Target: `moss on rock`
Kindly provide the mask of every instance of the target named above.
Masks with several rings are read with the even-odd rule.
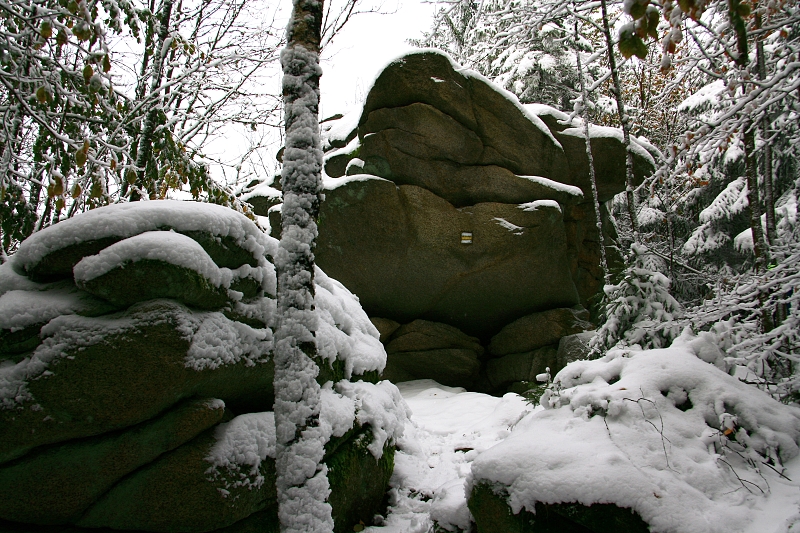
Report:
[[[276,502],[274,461],[262,461],[258,472],[262,481],[256,484],[244,483],[236,474],[215,477],[209,471],[210,464],[205,460],[216,441],[213,430],[209,430],[186,444],[164,455],[121,481],[92,506],[78,522],[79,526],[171,533],[198,533],[211,531],[231,525]]]
[[[486,483],[479,483],[474,486],[467,504],[477,524],[478,533],[494,533],[498,532],[511,533],[648,533],[649,529],[646,523],[633,511],[610,504],[597,504],[586,506],[577,503],[535,504],[535,514],[523,509],[517,514],[513,513],[507,501],[508,495],[504,488]]]
[[[376,459],[368,449],[373,437],[370,427],[364,427],[353,436],[345,445],[339,446],[333,454],[324,460],[328,467],[328,476],[331,489],[329,500],[333,509],[334,527],[335,533],[353,532],[353,526],[361,522],[368,525],[372,523],[373,518],[380,508],[394,467],[394,447],[387,444],[380,459]]]
[[[224,405],[206,400],[195,400],[183,404],[155,419],[122,431],[52,446],[0,468],[0,517],[14,521],[38,524],[67,524],[76,522],[86,509],[123,477],[155,459],[160,455],[185,443],[223,419]]]

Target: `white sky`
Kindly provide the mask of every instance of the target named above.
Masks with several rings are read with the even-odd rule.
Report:
[[[422,33],[429,29],[436,4],[424,3],[420,0],[386,0],[382,10],[385,14],[364,14],[354,17],[330,46],[323,51],[320,119],[348,111],[361,102],[378,74],[389,61],[415,48],[406,43],[407,39],[421,37]]]
[[[420,0],[361,0],[365,6],[376,5],[383,1],[381,13],[365,13],[353,17],[330,45],[323,50],[322,65],[320,119],[352,110],[361,104],[375,78],[390,61],[414,49],[406,40],[421,37],[423,32],[429,30],[436,4]],[[218,180],[231,184],[236,174],[233,166],[237,164],[249,145],[249,131],[233,128],[229,133],[207,147],[205,151],[208,155],[228,162],[230,166],[224,167],[212,165],[212,172]],[[263,179],[273,175],[277,170],[274,157],[282,143],[277,130],[267,130],[268,145],[252,156],[249,164],[244,164],[244,183],[255,177]],[[280,93],[280,68],[275,64],[276,72],[274,79],[276,95]]]

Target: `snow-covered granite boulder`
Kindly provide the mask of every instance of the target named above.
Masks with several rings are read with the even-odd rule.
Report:
[[[0,269],[0,520],[36,524],[67,524],[144,531],[208,531],[227,527],[260,512],[260,522],[275,521],[274,474],[274,422],[269,411],[273,401],[272,331],[275,326],[275,271],[271,261],[278,244],[244,216],[220,206],[188,202],[156,201],[116,205],[90,211],[33,234]],[[361,520],[370,521],[381,503],[392,468],[393,443],[401,432],[406,410],[393,384],[375,384],[387,358],[377,333],[352,293],[317,269],[316,280],[319,355],[324,362],[318,381],[325,383],[331,439],[327,447],[337,531],[346,531]],[[228,456],[214,452],[228,438]],[[221,428],[237,428],[232,437]]]
[[[261,264],[265,253],[270,249],[259,229],[245,217],[229,210],[219,210],[191,202],[165,201],[168,203],[151,202],[119,204],[87,212],[59,223],[57,230],[46,229],[31,236],[15,255],[13,261],[17,270],[24,273],[34,281],[50,281],[58,279],[72,279],[73,267],[82,259],[96,254],[114,243],[151,231],[170,231],[183,234],[198,242],[215,264],[223,268],[237,268],[245,264],[255,267]]]
[[[273,373],[270,363],[270,334],[267,328],[258,328],[227,318],[220,312],[198,312],[171,300],[154,300],[135,305],[123,312],[89,318],[78,315],[63,315],[52,319],[41,330],[42,343],[30,352],[19,354],[0,363],[0,392],[3,404],[0,410],[0,460],[13,459],[38,446],[105,433],[145,422],[181,400],[197,396],[219,398],[237,409],[269,408]]]
[[[564,183],[576,186],[583,190],[587,199],[591,199],[591,188],[588,157],[586,153],[585,136],[582,122],[578,119],[570,120],[569,114],[543,104],[524,104],[524,109],[545,123],[547,127],[561,146],[569,163],[569,173],[563,179],[555,178]],[[624,190],[626,170],[626,159],[625,148],[622,142],[622,131],[618,128],[590,124],[589,132],[599,200],[605,202]],[[660,156],[657,149],[643,138],[631,136],[635,179],[639,181],[654,171],[654,159]]]
[[[321,267],[358,295],[369,314],[405,322],[415,318],[436,320],[437,310],[425,308],[410,318],[402,304],[389,315],[383,310],[398,297],[391,282],[383,294],[378,291],[382,283],[392,279],[389,272],[369,264],[370,254],[379,255],[396,245],[398,257],[417,258],[422,266],[425,250],[404,250],[402,226],[389,232],[373,232],[385,236],[378,244],[358,230],[374,223],[369,213],[362,212],[356,202],[375,203],[376,197],[363,198],[363,184],[338,182],[347,176],[368,175],[386,179],[402,189],[423,189],[451,209],[473,214],[472,220],[461,220],[458,228],[432,228],[424,233],[436,237],[441,255],[461,258],[465,270],[446,279],[457,282],[474,276],[475,255],[500,261],[509,259],[507,248],[494,249],[485,238],[482,223],[503,225],[502,218],[525,230],[506,226],[510,232],[549,243],[548,264],[534,265],[529,272],[531,279],[545,279],[538,286],[547,286],[555,272],[565,271],[572,280],[558,282],[565,292],[573,283],[584,306],[602,286],[599,248],[582,124],[556,109],[540,105],[521,105],[516,97],[475,72],[463,67],[438,50],[423,50],[407,54],[389,63],[375,80],[361,109],[323,124],[326,174],[333,180],[325,184],[331,205],[328,219],[320,224],[319,259]],[[625,189],[625,150],[620,129],[591,126],[590,133],[601,203]],[[477,212],[486,204],[502,204],[510,207],[548,199],[560,205],[559,223],[565,233],[554,237],[546,226],[540,233],[499,213]],[[514,318],[552,307],[552,303],[526,301],[528,287],[525,282],[509,273],[494,285],[513,284],[518,289],[520,302],[510,298],[507,305],[519,310]],[[654,170],[654,150],[645,140],[633,139],[634,173],[639,181]],[[482,319],[495,317],[494,308],[481,315],[467,310],[467,321],[441,320],[474,336],[492,335],[500,329],[496,326],[481,328]],[[380,208],[389,218],[406,217],[411,226],[425,222],[418,212],[404,212],[382,203]],[[415,283],[440,272],[436,263],[411,270],[418,276],[403,285],[408,290],[415,291]],[[473,253],[459,241],[462,232],[473,232],[473,248],[485,243],[490,248]],[[435,292],[442,300],[468,289],[443,283]],[[477,278],[468,285],[478,291],[483,283]],[[366,265],[357,273],[352,273],[352,265]],[[339,231],[341,225],[348,225],[348,231]]]
[[[582,123],[551,107],[522,105],[515,96],[436,50],[420,50],[393,60],[379,74],[360,109],[322,124],[326,174],[316,255],[319,266],[357,295],[369,316],[407,324],[419,319],[450,325],[486,344],[505,326],[529,314],[581,305],[586,306],[603,285],[600,256],[602,240],[597,230]],[[591,126],[590,132],[601,202],[624,190],[626,152],[619,129]],[[527,380],[528,373],[513,372],[499,381],[490,379],[484,366],[477,381],[467,372],[458,380],[449,379],[446,372],[408,374],[412,379],[428,378],[473,390],[477,383],[490,384],[480,390],[502,393],[508,379]],[[654,170],[653,150],[645,141],[633,140],[634,174],[639,181]],[[459,353],[427,354],[443,369],[463,364]],[[256,213],[269,217],[274,236],[280,229],[280,206],[270,204],[269,210]],[[256,205],[257,190],[272,198],[274,188],[266,184],[249,188],[244,196]],[[607,237],[615,231],[603,206]],[[531,348],[515,347],[505,354],[530,354]],[[611,246],[607,252],[611,262],[620,255]]]
[[[273,528],[277,525],[277,509],[275,488],[275,425],[272,411],[240,415],[205,432],[191,441],[164,454],[145,467],[137,470],[115,484],[76,521],[79,526],[94,528],[131,529],[143,531],[209,531],[232,525],[248,519]],[[322,393],[322,423],[331,433],[324,460],[329,469],[329,480],[332,492],[329,500],[332,506],[336,532],[352,531],[352,527],[360,521],[369,522],[380,507],[393,466],[394,442],[400,435],[406,415],[404,408],[395,409],[395,404],[401,402],[396,387],[386,381],[379,384],[342,382]]]
[[[770,488],[783,482],[783,463],[800,454],[800,409],[782,404],[700,358],[710,347],[703,337],[686,332],[667,349],[643,351],[613,351],[600,360],[569,363],[554,379],[554,385],[541,398],[542,409],[522,418],[507,439],[474,459],[468,484],[469,506],[480,531],[576,531],[628,533],[708,533],[746,530],[754,508],[777,504],[768,502]]]

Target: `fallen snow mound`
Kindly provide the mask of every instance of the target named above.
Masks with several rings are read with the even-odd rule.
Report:
[[[636,511],[649,525],[653,533],[743,531],[757,508],[766,506],[771,484],[781,483],[782,462],[797,456],[800,437],[800,409],[779,403],[765,393],[742,382],[699,358],[705,341],[686,332],[667,349],[643,351],[615,350],[596,361],[577,361],[563,368],[541,400],[544,410],[526,416],[507,439],[474,459],[468,491],[478,482],[504,488],[514,514],[523,509],[533,512],[538,501],[547,504],[577,502],[581,504],[609,503]]]

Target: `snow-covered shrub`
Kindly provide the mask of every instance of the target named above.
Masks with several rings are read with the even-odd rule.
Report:
[[[646,521],[653,533],[744,531],[756,508],[769,504],[765,496],[779,481],[783,462],[800,454],[800,409],[784,405],[699,358],[708,343],[686,331],[667,349],[639,351],[613,350],[600,360],[572,362],[556,375],[553,388],[559,392],[543,398],[544,411],[535,411],[521,420],[507,439],[478,456],[472,464],[469,490],[479,484],[488,484],[506,491],[511,512],[534,511],[536,503],[552,504],[574,502],[586,506],[601,502],[633,510]]]
[[[745,379],[774,394],[784,401],[798,401],[800,397],[800,377],[797,373],[797,364],[800,359],[800,266],[800,242],[773,248],[774,257],[782,257],[773,267],[762,273],[748,273],[726,279],[719,283],[714,297],[687,312],[687,317],[684,322],[696,331],[707,331],[715,336],[718,345],[726,351],[728,364],[746,367],[751,373]]]
[[[605,308],[605,321],[591,342],[591,354],[595,357],[616,346],[623,347],[637,345],[641,348],[660,348],[668,346],[680,331],[679,326],[673,321],[681,315],[681,306],[669,293],[670,280],[659,272],[648,268],[648,254],[645,247],[634,244],[632,248],[634,259],[632,266],[625,269],[623,279],[615,285],[607,285],[604,289],[607,302]]]

